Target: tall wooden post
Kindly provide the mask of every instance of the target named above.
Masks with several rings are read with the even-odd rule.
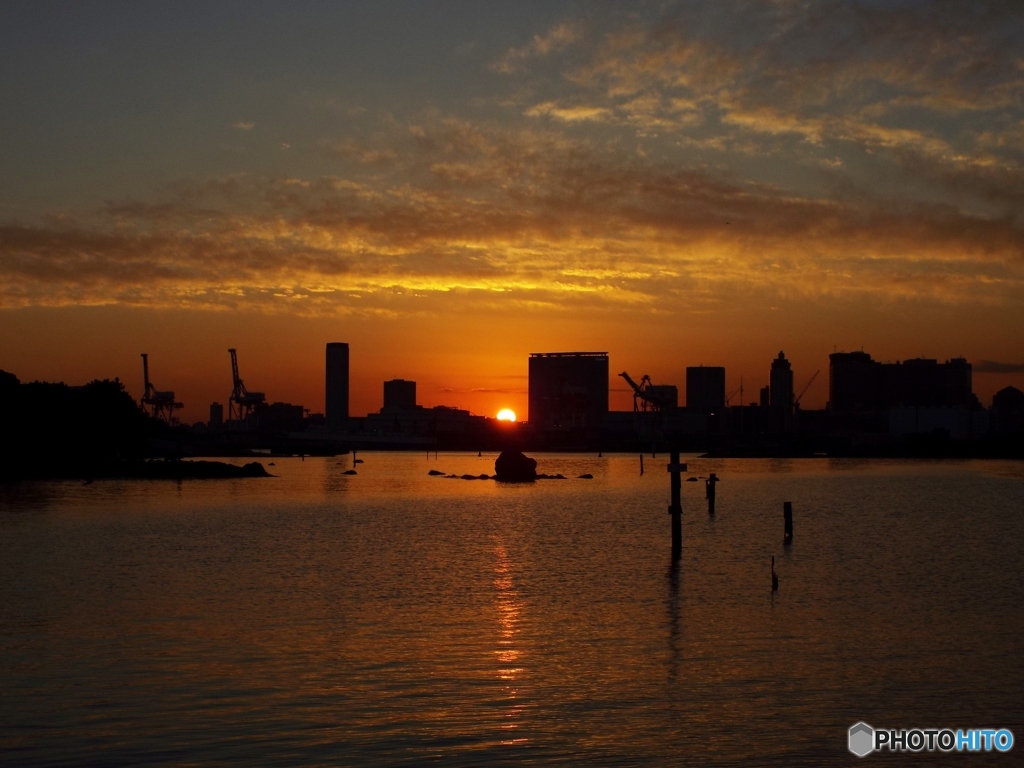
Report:
[[[670,462],[666,468],[671,476],[670,486],[671,490],[671,501],[668,511],[671,517],[672,543],[672,560],[677,560],[681,558],[682,542],[682,534],[681,517],[682,513],[681,502],[681,474],[686,471],[687,467],[679,462],[679,452],[676,448],[670,451]]]
[[[706,496],[708,504],[708,512],[711,516],[715,514],[715,507],[716,485],[719,480],[714,472],[711,472],[706,482]]]

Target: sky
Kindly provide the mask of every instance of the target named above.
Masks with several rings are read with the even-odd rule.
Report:
[[[229,347],[235,347],[247,388],[318,411],[324,402],[324,344],[350,343],[353,415],[378,410],[386,378],[415,379],[421,404],[459,406],[488,416],[507,406],[526,418],[528,354],[532,352],[605,351],[611,355],[613,409],[632,407],[620,370],[684,389],[687,365],[725,365],[728,389],[753,402],[780,349],[793,362],[797,391],[820,371],[801,403],[810,409],[826,405],[829,353],[863,349],[879,360],[965,357],[974,364],[974,389],[985,405],[1002,386],[1024,386],[1024,2],[815,0],[647,2],[60,2],[11,0],[0,8],[0,366],[24,380],[84,381],[117,376],[140,398],[144,351],[157,388],[174,390],[189,421],[206,419],[211,401],[225,402],[231,389]]]

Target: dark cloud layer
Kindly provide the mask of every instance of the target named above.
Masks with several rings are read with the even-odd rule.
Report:
[[[985,360],[981,360],[972,364],[972,368],[975,373],[998,374],[1007,374],[1024,373],[1024,363],[1008,363]]]

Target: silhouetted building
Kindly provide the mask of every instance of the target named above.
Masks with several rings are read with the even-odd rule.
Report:
[[[894,380],[890,380],[886,389],[890,399],[889,406],[898,405],[942,407],[969,406],[973,404],[971,388],[971,366],[964,358],[956,358],[940,365],[935,359],[912,359],[891,366],[882,364],[883,372],[894,376]]]
[[[349,344],[339,342],[333,342],[326,345],[326,363],[325,416],[328,429],[335,430],[344,429],[349,415]]]
[[[944,364],[944,376],[946,404],[957,405],[965,405],[969,407],[981,405],[973,393],[972,366],[965,358],[953,358]]]
[[[686,409],[710,412],[720,412],[725,406],[726,387],[725,380],[725,368],[714,366],[686,367]]]
[[[659,385],[649,384],[646,389],[649,396],[657,403],[660,410],[667,411],[678,409],[678,387],[675,385]]]
[[[414,404],[410,407],[385,407],[375,414],[370,414],[363,420],[363,430],[380,435],[416,435],[434,438],[444,436],[480,433],[486,428],[487,418],[474,415],[466,410],[440,405],[428,408]]]
[[[218,429],[223,427],[224,417],[224,409],[222,403],[215,402],[210,405],[208,426],[212,429]]]
[[[280,435],[295,432],[301,432],[304,428],[304,415],[305,409],[300,405],[293,405],[289,403],[277,402],[260,406],[254,412],[258,430],[269,434]]]
[[[770,391],[770,407],[775,411],[786,414],[791,414],[793,409],[794,394],[793,379],[793,373],[790,362],[786,359],[784,354],[781,350],[778,356],[773,362],[771,366],[769,387]]]
[[[1009,386],[994,394],[992,404],[992,427],[996,432],[1005,433],[1015,433],[1024,431],[1024,392],[1014,386]]]
[[[570,353],[532,353],[529,359],[529,425],[536,431],[572,431],[577,430],[599,432],[608,411],[608,392],[609,359],[606,352],[574,352]]]
[[[955,358],[940,364],[934,359],[914,359],[893,363],[874,362],[868,353],[861,351],[830,354],[829,409],[837,413],[882,410],[899,407],[978,407],[978,402],[972,391],[972,367],[964,358]]]
[[[759,407],[767,409],[770,405],[770,386],[766,386],[759,389]]]
[[[383,393],[384,399],[383,406],[385,410],[416,408],[416,382],[402,379],[389,380],[383,383]]]
[[[880,364],[872,360],[869,354],[862,351],[845,353],[834,353],[830,355],[829,408],[834,411],[852,411],[882,408],[881,375]]]
[[[898,406],[887,409],[888,434],[895,437],[904,437],[915,435],[941,436],[945,439],[961,441],[978,439],[990,430],[989,414],[982,409],[974,409],[964,406],[945,407],[941,406]]]

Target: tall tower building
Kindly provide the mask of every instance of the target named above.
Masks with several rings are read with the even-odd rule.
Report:
[[[778,356],[772,363],[770,374],[770,404],[771,408],[786,414],[791,414],[793,410],[794,400],[793,372],[790,363],[781,350]]]
[[[326,344],[326,377],[325,400],[325,419],[328,429],[337,430],[343,429],[349,416],[349,344],[340,342],[334,342]]]

